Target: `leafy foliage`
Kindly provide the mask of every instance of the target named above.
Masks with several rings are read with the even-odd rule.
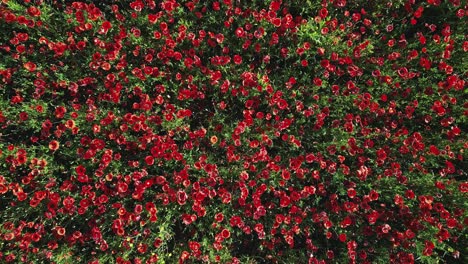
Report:
[[[0,5],[0,262],[52,263],[214,263],[464,263],[468,249],[467,154],[468,110],[466,80],[468,70],[466,28],[467,5],[461,1],[348,1],[344,0],[316,1],[173,1],[6,1]]]

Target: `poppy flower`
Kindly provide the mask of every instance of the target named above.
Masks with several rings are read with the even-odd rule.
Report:
[[[37,17],[41,15],[41,11],[36,7],[34,6],[30,6],[32,7],[29,7],[27,11],[29,15],[33,17]]]
[[[3,184],[0,184],[0,194],[6,194],[4,193],[8,192],[8,187]]]
[[[345,242],[347,238],[346,234],[343,233],[338,236],[340,237],[338,237],[341,242]]]
[[[27,62],[23,64],[24,68],[30,72],[34,72],[35,71],[37,67],[35,63],[31,62]]]
[[[230,236],[231,235],[229,230],[225,229],[224,228],[221,232],[222,237],[225,239],[229,238]]]
[[[145,157],[145,160],[146,164],[150,166],[154,164],[154,157],[152,156],[149,156]]]
[[[217,213],[215,216],[215,221],[218,222],[222,222],[224,220],[224,216],[223,213]]]
[[[59,148],[60,145],[58,141],[56,140],[52,140],[49,144],[49,148],[50,150],[55,151]]]
[[[66,232],[65,228],[61,227],[57,227],[56,230],[58,235],[60,236],[64,236]]]

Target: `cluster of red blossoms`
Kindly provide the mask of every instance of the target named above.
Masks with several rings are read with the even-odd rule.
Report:
[[[465,29],[468,7],[465,1],[449,0],[348,1],[344,0],[301,1],[297,0],[248,1],[228,0],[131,0],[81,1],[3,0],[0,4],[0,242],[0,263],[331,263],[454,263],[467,258],[468,224],[468,172],[467,165],[468,140],[467,63],[468,41]]]

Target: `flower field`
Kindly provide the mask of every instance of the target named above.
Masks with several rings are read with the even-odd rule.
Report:
[[[0,263],[387,263],[468,263],[468,16],[468,3],[463,0],[249,0],[184,0],[84,1],[0,0]]]

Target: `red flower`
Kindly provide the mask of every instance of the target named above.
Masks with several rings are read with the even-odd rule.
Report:
[[[0,183],[0,194],[4,194],[8,192],[8,187],[3,184]]]
[[[77,176],[77,180],[82,183],[84,183],[88,182],[89,179],[87,175],[83,174]]]
[[[371,223],[371,225],[375,224],[379,216],[379,213],[376,211],[372,211],[371,213],[367,215],[367,219],[370,225]]]
[[[25,112],[21,112],[19,115],[21,121],[25,121],[28,120],[28,114]]]
[[[460,192],[464,193],[468,193],[468,182],[464,182],[460,184],[458,188]]]
[[[152,156],[146,156],[145,159],[146,164],[150,166],[154,164],[154,157]]]
[[[245,37],[245,32],[243,28],[242,27],[238,27],[235,31],[235,35],[239,38],[241,38]]]
[[[212,136],[210,139],[211,144],[213,145],[217,143],[218,139],[216,136]]]
[[[328,15],[328,10],[326,8],[322,8],[319,12],[319,16],[323,19],[325,19]]]
[[[229,230],[225,229],[224,228],[221,232],[221,236],[225,239],[229,238],[230,236],[231,235]]]
[[[112,24],[108,21],[104,21],[101,26],[100,30],[99,31],[100,34],[107,34],[110,29],[112,28]]]
[[[56,226],[56,231],[59,236],[64,236],[66,232],[65,228],[64,228],[60,226],[58,226],[57,228]]]
[[[27,11],[30,16],[35,17],[36,17],[41,15],[41,11],[36,7],[34,6],[30,6],[32,7],[29,7]]]
[[[36,64],[32,62],[27,62],[23,64],[24,68],[30,72],[34,72],[36,69]]]
[[[189,248],[193,251],[198,251],[200,248],[200,243],[193,241],[189,241]]]
[[[59,148],[60,145],[58,141],[56,140],[52,140],[49,144],[49,148],[50,150],[55,151]]]
[[[215,221],[218,222],[222,222],[224,218],[224,217],[223,213],[217,213],[215,216]]]
[[[425,247],[423,251],[423,255],[426,256],[428,256],[432,255],[434,247],[435,247],[433,243],[434,242],[428,241],[425,242]]]
[[[346,234],[343,233],[338,236],[340,237],[338,237],[341,242],[345,242],[347,238]]]
[[[86,172],[86,168],[82,165],[80,165],[75,168],[75,172],[79,175],[84,175]]]
[[[185,204],[188,197],[186,193],[184,191],[180,190],[177,193],[177,201],[179,205],[183,205]]]
[[[65,209],[70,210],[74,205],[75,199],[69,196],[65,198],[62,203],[63,203],[63,204],[65,208]]]
[[[379,195],[375,190],[371,190],[369,194],[369,196],[371,200],[371,201],[375,201],[378,200],[379,196]]]
[[[128,188],[128,185],[124,182],[119,181],[117,185],[117,189],[119,193],[123,193],[127,192]]]
[[[279,1],[272,1],[270,4],[269,9],[273,11],[278,11],[280,8],[281,2]]]

